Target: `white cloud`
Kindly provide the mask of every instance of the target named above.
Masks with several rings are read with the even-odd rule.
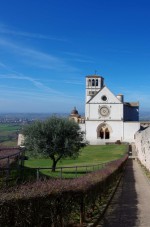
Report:
[[[1,62],[0,61],[0,66],[1,68],[5,68],[5,65]]]
[[[70,80],[60,80],[59,78],[59,83],[63,84],[67,84],[78,85],[84,85],[85,83],[83,81],[79,80],[72,80],[74,79]],[[46,79],[43,81],[52,82],[58,82],[58,80],[50,79]],[[41,79],[40,78],[40,80],[41,80]]]
[[[84,82],[71,80],[64,80],[64,83],[68,84],[77,85],[84,85]]]
[[[52,89],[47,86],[46,86],[42,83],[30,77],[19,75],[21,74],[17,75],[15,74],[11,74],[3,75],[5,74],[0,74],[0,78],[3,79],[10,79],[21,80],[25,80],[31,82],[34,86],[47,92],[50,93],[61,95],[62,95],[64,94],[56,90]]]
[[[11,29],[6,26],[1,24],[0,27],[0,33],[2,34],[14,36],[18,36],[30,38],[39,39],[53,40],[56,41],[66,41],[66,39],[56,37],[51,35],[52,36],[48,35],[45,35],[37,33],[33,33],[21,31],[16,31],[18,30]]]
[[[66,71],[76,72],[79,70],[76,68],[71,66],[64,60],[63,59],[50,54],[44,53],[40,51],[35,50],[31,48],[27,48],[23,46],[19,46],[19,45],[5,39],[1,38],[0,39],[0,44],[1,48],[5,48],[6,50],[11,52],[13,55],[18,56],[20,62],[20,60],[27,63],[30,65],[31,65],[35,66],[39,68],[52,69],[57,71],[61,71],[61,72],[65,70]],[[21,56],[22,58],[19,57]]]
[[[94,63],[95,61],[93,59],[81,54],[72,52],[65,52],[63,53],[67,55],[72,58],[69,58],[69,60],[73,59],[71,60],[82,63]]]
[[[53,98],[62,100],[62,101],[66,99],[68,100],[71,99],[75,99],[76,97],[77,96],[68,95],[63,92],[61,92],[55,89],[53,89],[49,87],[35,79],[31,77],[25,76],[21,74],[17,73],[15,74],[11,73],[13,74],[0,74],[0,79],[6,79],[19,80],[23,80],[31,82],[34,86],[35,87],[39,89],[37,94],[37,90],[30,93],[31,89],[27,89],[29,90],[27,92],[25,88],[19,90],[17,86],[12,89],[10,86],[7,86],[8,89],[6,91],[6,86],[4,86],[4,91],[1,89],[2,95],[5,91],[5,94],[7,94],[11,96],[11,94],[18,95],[18,94],[22,95],[26,95],[30,94],[30,97],[35,96],[38,94],[39,97],[43,96],[43,98],[50,97],[49,95],[51,95],[51,99],[53,94]],[[45,93],[43,94],[41,94],[41,91]],[[18,91],[17,91],[13,89],[17,89]],[[0,86],[1,87],[2,89],[2,86]]]

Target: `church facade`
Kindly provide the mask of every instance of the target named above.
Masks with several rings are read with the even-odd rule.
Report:
[[[124,95],[120,94],[116,96],[111,91],[104,83],[104,78],[100,76],[96,75],[86,76],[86,88],[85,115],[84,122],[79,122],[81,128],[85,133],[86,140],[92,145],[120,142],[134,142],[134,136],[136,132],[140,129],[139,114],[139,102],[124,102]]]

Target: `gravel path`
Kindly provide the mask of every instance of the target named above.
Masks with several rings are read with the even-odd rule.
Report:
[[[103,227],[150,227],[150,184],[148,180],[141,170],[141,168],[137,162],[138,161],[132,160],[128,160],[126,168],[124,173],[124,177],[123,177],[115,195],[103,219],[99,224],[98,226]]]

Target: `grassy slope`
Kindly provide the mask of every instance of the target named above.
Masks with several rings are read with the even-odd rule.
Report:
[[[82,151],[80,155],[77,159],[74,160],[70,159],[61,160],[57,165],[58,166],[67,166],[84,165],[88,165],[95,164],[103,162],[107,162],[121,157],[126,151],[126,146],[124,145],[102,145],[100,146],[88,146],[82,150]],[[47,158],[43,159],[32,159],[32,158],[26,161],[25,162],[25,166],[30,167],[51,167],[52,162],[51,161],[51,160]]]
[[[74,160],[70,159],[61,160],[57,165],[57,167],[61,166],[62,167],[80,166],[93,165],[99,164],[104,162],[108,162],[119,158],[125,154],[127,150],[127,149],[126,145],[103,145],[99,146],[88,146],[82,150],[81,154],[78,158]],[[30,168],[47,167],[51,167],[52,165],[52,161],[48,158],[42,159],[34,159],[30,158],[30,159],[25,161],[26,172],[28,176],[28,171],[30,172],[29,175],[30,174],[34,172],[33,176],[37,175],[35,170],[31,170]],[[76,174],[76,168],[67,169],[63,169],[63,177],[68,178],[73,178],[76,176],[81,176],[79,175],[85,174],[88,170],[88,172],[93,171],[93,167],[90,167],[86,168],[78,168],[77,173],[78,171],[77,175]],[[53,173],[49,170],[40,170],[40,175],[46,175],[50,177],[60,177],[60,169]],[[99,167],[94,167],[94,171],[95,170]]]

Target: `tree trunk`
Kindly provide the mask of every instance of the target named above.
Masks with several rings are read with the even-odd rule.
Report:
[[[52,172],[55,172],[56,168],[57,161],[55,160],[53,160],[52,168]]]

